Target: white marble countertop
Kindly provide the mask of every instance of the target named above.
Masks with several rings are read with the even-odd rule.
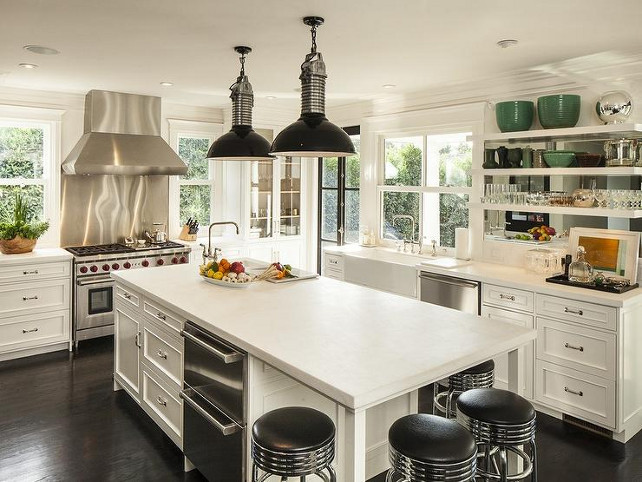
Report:
[[[350,256],[365,257],[382,261],[415,266],[418,270],[482,282],[538,292],[544,294],[591,302],[617,307],[627,307],[642,303],[642,288],[638,288],[622,294],[616,294],[581,288],[560,285],[546,282],[545,278],[550,275],[539,274],[524,268],[484,262],[459,260],[460,266],[448,268],[427,264],[436,259],[443,259],[443,257],[434,258],[426,255],[413,255],[386,248],[369,248],[353,245],[337,248],[326,248],[326,252],[335,253]]]
[[[25,263],[31,264],[41,262],[45,262],[66,261],[72,259],[73,257],[69,252],[61,248],[35,248],[31,253],[4,255],[6,254],[0,254],[0,265],[26,264]]]
[[[194,265],[181,265],[158,270],[139,270],[111,273],[116,280],[154,299],[213,333],[349,408],[359,410],[375,405],[524,344],[536,336],[535,331],[470,315],[395,295],[326,278],[279,284],[260,282],[246,289],[234,289],[208,284],[200,278]]]

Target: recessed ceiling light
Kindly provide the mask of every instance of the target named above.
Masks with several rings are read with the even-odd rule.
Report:
[[[170,87],[174,85],[172,82],[164,81],[159,83],[161,84],[160,85],[164,87]]]
[[[504,49],[511,47],[512,47],[518,44],[518,40],[512,39],[504,39],[497,42],[497,46]]]
[[[26,69],[34,69],[38,68],[38,65],[30,63],[19,63],[18,66],[23,68]]]
[[[268,100],[272,100],[276,99],[276,96],[271,95],[267,95],[265,98]]]
[[[22,48],[30,52],[43,55],[56,55],[60,53],[58,50],[51,48],[43,46],[37,45],[26,45]]]
[[[385,89],[392,89],[396,87],[396,85],[394,84],[385,84],[381,86]]]

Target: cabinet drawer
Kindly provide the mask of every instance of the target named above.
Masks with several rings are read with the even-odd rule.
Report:
[[[178,388],[182,387],[183,371],[183,360],[182,339],[177,339],[167,333],[153,322],[146,320],[144,327],[143,339],[144,357],[148,364],[154,367],[163,374],[167,376],[169,380],[177,384]]]
[[[130,306],[136,308],[140,307],[140,295],[130,290],[119,285],[116,285],[115,290],[115,295],[116,299],[123,301],[125,305],[132,305]]]
[[[343,280],[344,278],[343,271],[333,269],[326,267],[324,274],[326,277],[335,279],[339,280]]]
[[[171,439],[181,447],[182,429],[182,401],[179,396],[177,391],[171,389],[164,385],[155,373],[147,365],[142,364],[142,405],[146,412],[152,417]]]
[[[36,264],[23,264],[4,266],[0,266],[0,283],[23,281],[37,281],[46,279],[66,277],[70,277],[71,271],[71,264],[68,260],[62,262],[44,263],[40,262]]]
[[[536,367],[536,400],[559,410],[611,428],[615,428],[615,408],[616,386],[615,381],[580,372],[569,368],[555,365],[541,360],[537,360]]]
[[[60,342],[68,341],[70,325],[69,310],[52,313],[30,314],[12,318],[6,322],[0,325],[0,351],[9,351]]]
[[[611,330],[616,330],[617,322],[617,309],[613,307],[599,305],[582,301],[573,300],[545,295],[538,295],[536,300],[537,306],[537,314],[565,320],[574,321],[588,325],[604,328]]]
[[[555,321],[537,317],[537,358],[606,378],[615,379],[616,369],[616,335],[612,333],[606,333],[580,326]]]
[[[325,253],[325,266],[326,270],[331,269],[337,270],[342,272],[344,267],[343,262],[343,256],[339,255],[329,254]]]
[[[143,304],[145,313],[154,320],[164,326],[177,335],[179,335],[184,325],[185,319],[175,314],[153,301],[145,299]]]
[[[484,283],[482,288],[483,294],[483,303],[495,305],[512,309],[523,310],[521,311],[532,312],[534,304],[534,296],[533,292],[487,284]]]
[[[69,309],[70,279],[55,280],[26,283],[16,283],[8,285],[0,286],[0,318],[27,313],[37,313],[45,311],[49,312]]]

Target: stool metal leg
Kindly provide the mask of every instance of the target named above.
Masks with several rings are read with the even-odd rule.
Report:
[[[500,447],[499,453],[500,459],[500,482],[507,482],[508,478],[507,479],[508,471],[508,462],[506,450],[504,447]]]
[[[536,446],[536,442],[533,440],[530,445],[531,445],[532,470],[531,481],[532,482],[537,482],[537,457],[536,453],[537,451]]]

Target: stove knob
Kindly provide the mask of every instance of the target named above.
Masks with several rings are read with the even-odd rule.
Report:
[[[171,260],[172,265],[173,264],[177,264],[179,261],[177,257],[173,257]]]
[[[149,261],[147,260],[143,260],[141,264],[142,264],[143,267],[148,267],[149,265]]]
[[[88,270],[87,266],[81,266],[79,269],[80,272],[83,273],[83,274],[88,272]]]
[[[90,271],[94,273],[98,271],[98,267],[95,265],[93,265],[90,267]]]
[[[109,271],[110,267],[109,264],[104,264],[102,267],[103,271]]]
[[[114,270],[118,270],[120,267],[121,266],[117,263],[113,263],[115,264],[112,264],[112,269]]]
[[[164,264],[164,260],[162,258],[157,260],[157,265],[162,265]]]
[[[185,256],[181,256],[183,257],[180,257],[180,263],[187,263],[187,258]]]
[[[124,268],[126,269],[130,269],[131,267],[131,263],[127,262],[126,261],[123,265]]]

